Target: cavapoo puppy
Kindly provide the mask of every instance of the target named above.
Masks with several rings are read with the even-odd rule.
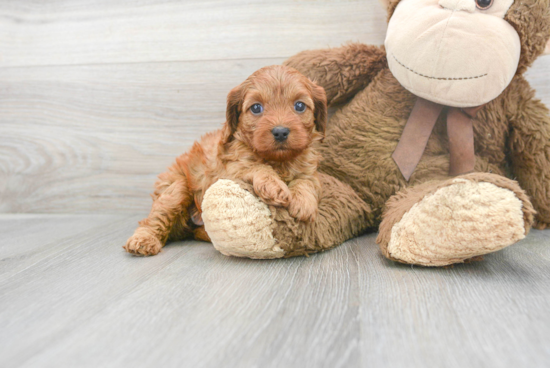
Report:
[[[269,205],[286,207],[293,218],[302,221],[315,221],[321,188],[316,172],[320,157],[314,146],[323,139],[327,117],[327,107],[325,91],[293,68],[282,66],[271,66],[260,69],[229,93],[227,100],[226,121],[222,129],[207,134],[187,152],[177,158],[175,163],[156,181],[152,210],[147,218],[139,222],[139,226],[124,247],[128,252],[138,255],[153,255],[158,253],[168,240],[179,240],[191,237],[209,242],[201,217],[201,203],[205,191],[219,179],[239,180],[251,185],[256,195]]]

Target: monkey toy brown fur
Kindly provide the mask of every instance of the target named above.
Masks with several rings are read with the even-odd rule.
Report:
[[[504,248],[525,237],[532,226],[542,229],[550,225],[550,116],[547,108],[539,101],[523,75],[536,58],[548,48],[550,36],[550,0],[388,0],[389,23],[385,47],[357,44],[350,44],[337,48],[302,52],[286,61],[286,65],[292,66],[326,89],[328,104],[339,107],[327,125],[326,137],[322,145],[321,180],[323,187],[317,220],[313,223],[296,222],[284,209],[263,204],[240,183],[224,181],[215,184],[206,194],[203,205],[205,226],[215,247],[227,254],[257,258],[276,258],[310,253],[330,248],[368,229],[379,229],[378,244],[387,258],[404,263],[428,266],[442,266],[460,262]]]

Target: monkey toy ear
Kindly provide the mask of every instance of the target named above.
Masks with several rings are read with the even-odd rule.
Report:
[[[379,1],[387,12],[388,16],[387,20],[389,21],[389,19],[393,13],[396,7],[401,0],[379,0]]]
[[[546,47],[544,51],[543,55],[550,55],[550,39],[549,39],[546,45]]]

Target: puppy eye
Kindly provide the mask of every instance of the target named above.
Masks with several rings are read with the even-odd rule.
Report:
[[[305,111],[306,110],[306,106],[303,102],[299,101],[298,101],[294,104],[294,108],[296,112],[301,113]]]
[[[478,9],[485,10],[491,7],[493,3],[493,0],[476,0],[476,5]]]
[[[253,104],[250,108],[250,110],[254,115],[258,115],[262,113],[263,111],[263,106],[261,104],[257,103],[255,104]]]

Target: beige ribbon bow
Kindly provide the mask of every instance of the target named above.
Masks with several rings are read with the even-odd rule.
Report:
[[[392,156],[404,177],[408,181],[420,161],[430,136],[437,120],[442,111],[444,106],[419,97],[416,102],[410,115],[398,144]],[[461,108],[449,107],[447,114],[447,129],[449,141],[450,161],[449,175],[454,176],[474,171],[475,160],[474,147],[473,120],[478,112],[484,105],[470,108]]]

